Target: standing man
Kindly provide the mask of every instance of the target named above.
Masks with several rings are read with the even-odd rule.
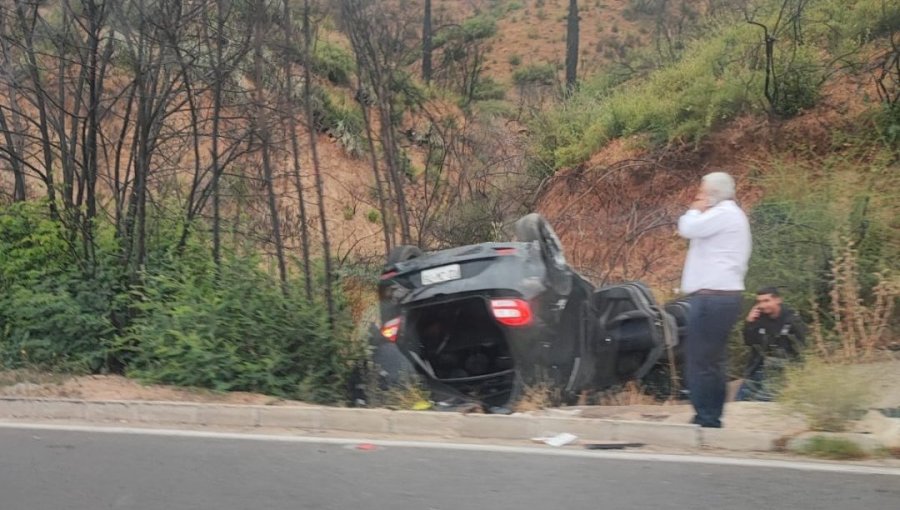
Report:
[[[720,428],[726,393],[727,346],[729,335],[740,315],[744,280],[751,251],[751,235],[747,217],[734,200],[736,182],[725,172],[715,172],[703,176],[699,191],[689,209],[678,221],[678,233],[690,242],[682,277],[681,291],[689,296],[690,307],[686,345],[686,378],[691,402],[695,410],[694,423],[706,427]]]
[[[756,302],[747,316],[744,331],[744,342],[751,350],[750,358],[744,374],[744,381],[736,400],[750,400],[769,401],[773,399],[765,380],[767,375],[778,374],[787,362],[799,360],[802,351],[805,346],[805,326],[797,314],[784,304],[777,287],[763,287],[757,291]]]

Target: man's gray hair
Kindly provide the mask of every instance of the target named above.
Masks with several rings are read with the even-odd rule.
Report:
[[[706,175],[702,178],[703,185],[708,195],[717,203],[726,200],[732,200],[735,196],[735,181],[730,175],[724,172],[714,172]]]

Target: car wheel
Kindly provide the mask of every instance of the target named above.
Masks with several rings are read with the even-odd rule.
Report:
[[[519,219],[515,225],[515,232],[518,242],[538,242],[540,247],[543,259],[547,268],[547,282],[549,287],[559,294],[565,296],[572,291],[572,273],[567,264],[563,251],[562,245],[557,235],[545,218],[536,213],[531,213]]]

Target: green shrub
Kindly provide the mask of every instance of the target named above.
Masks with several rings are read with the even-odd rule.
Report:
[[[835,438],[823,436],[814,436],[807,441],[800,449],[800,453],[810,456],[824,459],[835,460],[860,460],[869,457],[866,451],[858,444],[846,438]]]
[[[9,368],[35,367],[39,369],[68,370],[81,372],[96,371],[104,367],[107,360],[107,346],[114,332],[111,318],[115,301],[115,280],[109,270],[99,267],[90,279],[84,275],[79,259],[70,249],[59,224],[48,217],[44,203],[20,203],[4,208],[0,213],[0,367]],[[99,251],[98,257],[109,256],[110,251]]]
[[[350,86],[352,76],[355,71],[355,62],[352,54],[338,45],[325,41],[320,41],[316,44],[313,56],[313,64],[312,68],[313,72],[328,79],[333,84],[344,86]]]
[[[516,70],[513,74],[512,78],[514,83],[518,86],[522,87],[532,85],[552,85],[556,82],[557,74],[556,69],[552,64],[540,64],[530,65]]]
[[[810,357],[803,365],[788,367],[785,371],[784,386],[777,398],[787,410],[801,414],[806,418],[811,430],[830,431],[834,432],[845,430],[851,421],[860,418],[865,412],[873,395],[872,379],[864,377],[862,373],[851,369],[849,365],[825,363],[814,357]]]
[[[49,217],[46,203],[20,203],[0,209],[0,369],[29,369],[74,372],[123,372],[150,381],[223,390],[245,390],[322,402],[343,401],[346,395],[344,384],[355,347],[345,342],[346,322],[340,312],[333,328],[327,323],[327,316],[320,303],[308,303],[300,294],[303,284],[292,280],[285,295],[274,277],[260,270],[260,261],[251,256],[227,257],[218,272],[211,260],[208,240],[198,224],[184,249],[175,250],[180,230],[177,223],[166,219],[156,207],[148,209],[148,262],[134,285],[121,272],[120,252],[110,225],[99,219],[95,226],[95,256],[90,264],[82,256],[80,243],[70,244],[62,223]],[[339,311],[346,306],[343,294],[338,291],[335,296]]]
[[[475,85],[474,90],[471,98],[476,101],[501,100],[505,98],[505,90],[504,86],[488,76],[484,76],[479,79]]]
[[[313,91],[313,114],[314,124],[318,130],[329,133],[342,144],[351,155],[359,155],[363,149],[362,134],[364,130],[364,122],[362,114],[353,102],[348,100],[344,96],[334,95],[323,89],[316,87]]]
[[[243,258],[233,258],[225,262],[217,275],[211,264],[172,268],[147,277],[144,284],[134,291],[138,316],[116,343],[117,356],[125,361],[128,375],[148,381],[226,391],[242,390],[320,402],[339,401],[344,396],[347,367],[338,338],[330,332],[323,310],[316,304],[306,302],[295,290],[303,287],[296,283],[285,296],[272,277],[257,269],[259,261]]]
[[[797,50],[788,63],[779,61],[776,67],[777,86],[773,107],[775,113],[787,117],[793,116],[815,105],[819,97],[819,90],[822,83],[821,65],[817,62],[815,56],[808,47],[802,47]]]
[[[648,132],[655,143],[698,140],[714,126],[731,118],[752,103],[754,87],[759,78],[743,65],[739,55],[746,51],[746,41],[753,36],[747,26],[738,25],[721,31],[717,36],[693,43],[686,52],[685,58],[676,64],[653,73],[641,84],[630,87],[620,85],[609,90],[603,85],[588,84],[559,110],[545,115],[537,120],[542,127],[531,130],[539,133],[539,152],[557,168],[583,162],[613,138]],[[609,84],[610,77],[603,77],[601,82]]]
[[[767,285],[780,285],[788,303],[808,314],[810,297],[815,297],[822,307],[826,309],[829,296],[828,284],[835,255],[845,247],[848,236],[855,246],[862,297],[868,298],[878,279],[877,273],[887,270],[893,272],[900,270],[900,263],[894,255],[900,244],[898,225],[900,206],[890,191],[900,185],[900,174],[892,170],[892,152],[877,140],[869,140],[865,137],[842,137],[836,133],[834,142],[841,150],[825,157],[812,159],[804,163],[791,158],[775,162],[753,183],[763,191],[765,199],[754,206],[749,215],[754,235],[754,246],[747,277],[749,289]]]
[[[873,115],[874,123],[878,134],[886,146],[895,151],[900,151],[900,104],[891,105],[883,104]]]

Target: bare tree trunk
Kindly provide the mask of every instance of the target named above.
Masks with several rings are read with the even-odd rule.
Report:
[[[34,29],[38,13],[36,4],[28,14],[25,10],[25,0],[15,0],[17,19],[20,27],[23,32],[29,76],[33,85],[35,105],[38,111],[39,121],[38,126],[40,133],[41,144],[44,168],[44,176],[51,217],[55,218],[59,217],[56,201],[56,196],[54,182],[54,159],[51,140],[49,132],[47,108],[44,96],[44,88],[40,77],[38,65],[34,47]]]
[[[0,148],[6,155],[2,158],[7,160],[14,175],[14,187],[13,200],[16,202],[24,201],[26,197],[25,190],[25,176],[22,162],[23,156],[20,149],[14,139],[14,132],[7,121],[2,108],[0,108],[0,130],[2,130],[6,144],[6,148]]]
[[[575,89],[577,85],[577,69],[579,53],[579,21],[578,0],[569,0],[569,6],[567,23],[566,44],[566,59],[565,63],[566,71],[566,93],[571,94]]]
[[[83,227],[83,236],[85,256],[90,263],[89,267],[94,270],[95,257],[94,228],[93,222],[97,215],[97,186],[99,171],[99,161],[98,140],[100,128],[99,114],[107,65],[112,55],[113,48],[111,37],[108,41],[101,56],[101,35],[107,15],[107,6],[105,1],[99,6],[95,0],[88,0],[85,4],[88,21],[88,68],[87,72],[88,92],[87,116],[83,141],[83,169],[86,194],[86,211]]]
[[[312,76],[309,63],[311,54],[312,39],[310,15],[310,5],[309,0],[304,0],[303,22],[304,80],[304,96],[307,121],[309,125],[308,130],[318,204],[320,227],[322,234],[325,281],[325,293],[326,303],[330,324],[334,325],[335,313],[335,305],[333,297],[333,276],[330,241],[328,232],[323,180],[318,155],[316,133],[313,124],[312,84]]]
[[[397,217],[400,223],[401,239],[401,244],[409,244],[411,240],[408,212],[404,187],[404,178],[400,165],[399,150],[394,135],[394,129],[391,123],[392,115],[392,107],[390,103],[390,93],[383,87],[378,97],[382,147],[384,151],[395,198],[396,199]]]
[[[212,167],[212,173],[213,223],[212,227],[213,239],[213,259],[217,268],[221,268],[221,213],[220,180],[222,172],[219,161],[219,141],[220,119],[222,108],[223,77],[222,72],[223,59],[224,31],[225,22],[224,17],[225,0],[216,0],[216,6],[215,57],[213,83],[213,100],[211,145],[210,152]]]
[[[257,125],[256,134],[261,144],[262,166],[267,195],[267,199],[274,239],[279,276],[283,293],[287,294],[287,273],[280,219],[275,192],[273,171],[270,154],[271,144],[269,112],[263,88],[263,42],[266,32],[266,23],[267,19],[264,0],[260,0],[255,4],[254,35],[254,78]]]
[[[399,150],[394,136],[392,122],[392,101],[391,82],[396,78],[391,67],[397,48],[398,42],[391,33],[375,33],[370,17],[372,5],[358,0],[341,0],[341,11],[352,46],[357,58],[359,72],[371,86],[375,95],[373,99],[378,111],[381,143],[385,158],[387,170],[387,187],[396,208],[396,218],[400,225],[401,243],[408,244],[411,238],[410,225],[399,159]]]
[[[292,174],[298,198],[300,225],[302,260],[306,298],[311,302],[313,298],[312,283],[312,273],[310,255],[309,231],[306,206],[305,194],[301,176],[300,151],[299,141],[297,133],[297,121],[294,109],[294,93],[292,52],[296,47],[297,42],[294,32],[292,13],[289,0],[283,0],[283,22],[287,47],[284,59],[286,114],[288,118],[288,125],[292,156]]]
[[[359,103],[363,118],[371,164],[375,182],[375,187],[379,210],[381,217],[385,247],[385,257],[390,252],[394,244],[394,230],[390,223],[385,195],[385,191],[378,163],[371,123],[371,118],[368,105],[366,103],[365,97],[362,97],[363,85],[361,78],[358,84],[358,91],[357,98]]]
[[[127,168],[124,177],[122,173],[122,157],[124,150],[137,92],[136,83],[130,84],[121,127],[116,143],[113,164],[113,174],[112,179],[114,187],[115,217],[116,235],[119,239],[124,238],[125,230],[128,178],[133,160],[134,151],[131,151],[126,164]]]
[[[430,84],[432,77],[432,53],[433,49],[432,9],[431,0],[424,0],[423,36],[422,34],[423,41],[422,71],[423,80],[426,84]]]

